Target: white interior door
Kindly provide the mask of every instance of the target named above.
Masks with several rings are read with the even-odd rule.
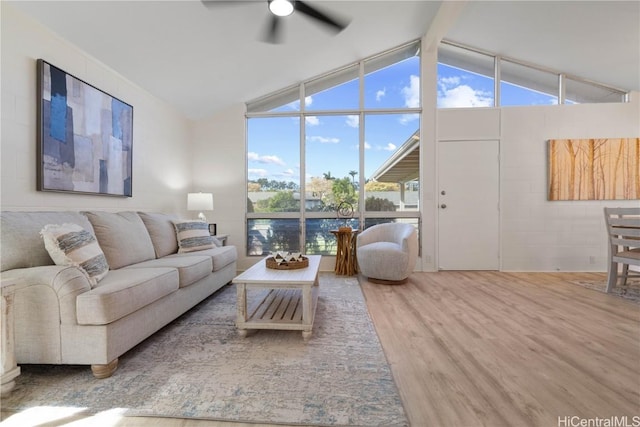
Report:
[[[438,176],[438,265],[441,270],[499,270],[499,143],[495,139],[483,141],[440,141],[438,148],[439,171]]]

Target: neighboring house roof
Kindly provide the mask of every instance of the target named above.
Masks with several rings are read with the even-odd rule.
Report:
[[[420,129],[418,129],[402,144],[393,154],[390,158],[375,171],[369,179],[380,182],[399,183],[403,183],[419,179],[420,143]]]

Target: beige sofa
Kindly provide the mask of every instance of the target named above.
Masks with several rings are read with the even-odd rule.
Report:
[[[109,377],[117,367],[118,357],[231,281],[236,274],[237,253],[235,246],[219,246],[195,252],[178,253],[178,242],[172,216],[159,213],[129,212],[112,213],[99,211],[83,212],[1,212],[1,274],[3,285],[10,282],[15,290],[13,299],[14,353],[17,364],[70,364],[91,365],[94,375],[99,378]],[[109,272],[92,288],[88,278],[78,267],[55,265],[45,247],[40,232],[46,224],[79,224],[94,235],[109,265]]]

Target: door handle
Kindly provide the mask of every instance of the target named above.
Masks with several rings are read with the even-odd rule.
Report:
[[[445,209],[446,209],[447,205],[446,204],[442,204],[441,203],[440,208]]]

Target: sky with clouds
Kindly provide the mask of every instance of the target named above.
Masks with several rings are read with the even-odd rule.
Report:
[[[489,77],[442,64],[438,64],[438,108],[486,107],[494,107],[494,79]],[[502,81],[500,87],[500,106],[519,105],[544,105],[557,104],[557,96],[536,91]]]
[[[350,177],[349,172],[359,169],[360,116],[351,114],[339,115],[318,115],[305,115],[306,181],[313,177],[323,177],[326,172],[337,178]],[[264,178],[299,182],[300,173],[299,116],[295,118],[253,118],[248,121],[248,170],[250,179]],[[415,57],[365,76],[365,109],[402,108],[419,108],[420,96],[419,59]],[[365,159],[365,178],[367,178],[395,152],[419,127],[419,118],[417,114],[366,114],[364,119],[366,124],[364,137]],[[307,112],[351,109],[358,110],[359,94],[359,84],[357,79],[305,97],[305,108]],[[298,111],[301,104],[297,101],[275,109],[279,111]]]
[[[313,177],[323,177],[326,172],[337,178],[349,177],[349,172],[359,170],[359,129],[361,124],[359,115],[321,115],[321,111],[358,109],[359,85],[357,79],[305,97],[305,110],[319,115],[305,115],[306,181]],[[269,118],[250,118],[248,126],[248,166],[249,180],[262,178],[300,182],[300,116]],[[420,108],[420,96],[419,59],[414,57],[364,76],[364,109]],[[365,180],[369,178],[403,144],[412,136],[419,126],[419,114],[365,114],[364,146],[365,150]],[[437,84],[438,108],[489,107],[494,105],[494,87],[493,79],[439,63]],[[554,97],[504,83],[501,86],[501,101],[504,105],[541,104],[554,103]],[[301,102],[297,101],[275,109],[275,111],[299,111]]]

